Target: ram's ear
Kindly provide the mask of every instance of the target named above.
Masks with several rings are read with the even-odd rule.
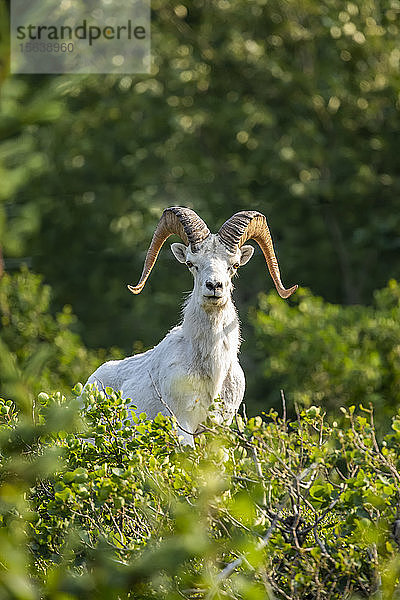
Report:
[[[184,263],[186,262],[186,254],[187,248],[184,244],[180,243],[174,243],[172,244],[171,245],[171,250],[175,257],[179,262]]]
[[[242,266],[246,264],[251,258],[252,257],[254,252],[254,248],[249,245],[245,245],[240,248],[241,252],[240,265]]]

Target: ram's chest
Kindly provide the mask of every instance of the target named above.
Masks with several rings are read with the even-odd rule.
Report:
[[[183,374],[172,377],[170,383],[170,392],[178,411],[199,413],[200,420],[204,419],[211,403],[220,393],[220,389],[218,383],[207,376],[196,374]]]
[[[192,356],[189,364],[178,373],[171,377],[170,384],[170,390],[171,396],[175,398],[177,402],[181,401],[186,407],[190,405],[195,408],[199,405],[208,408],[209,404],[220,394],[222,386],[229,368],[230,364],[224,353],[220,351],[210,354],[201,354]]]
[[[205,385],[210,387],[210,393],[215,393],[215,388],[221,386],[232,362],[232,357],[229,348],[230,348],[228,339],[224,336],[214,343],[207,346],[199,346],[194,348],[192,353],[188,371],[195,378],[205,382]]]

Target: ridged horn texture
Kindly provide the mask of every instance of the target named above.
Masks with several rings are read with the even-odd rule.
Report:
[[[137,285],[135,286],[128,285],[128,289],[135,294],[139,294],[142,290],[155,263],[160,250],[166,240],[170,235],[175,234],[179,236],[186,245],[191,244],[192,251],[196,251],[196,246],[204,240],[210,235],[210,231],[204,221],[191,209],[180,207],[172,207],[165,209],[155,231],[147,253],[141,277]]]
[[[247,241],[252,239],[258,243],[265,257],[269,271],[279,295],[283,298],[287,298],[295,292],[299,286],[295,285],[288,289],[284,288],[281,280],[279,266],[276,257],[271,236],[265,216],[257,211],[242,211],[235,214],[223,224],[218,233],[220,240],[230,251],[234,252],[237,247],[241,247]]]

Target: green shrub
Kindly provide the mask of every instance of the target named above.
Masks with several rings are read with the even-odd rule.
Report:
[[[396,522],[400,490],[400,414],[393,419],[392,432],[378,445],[371,410],[362,409],[358,416],[352,407],[345,411],[346,428],[327,422],[321,409],[315,406],[302,410],[295,421],[287,422],[272,411],[268,416],[251,418],[247,422],[239,416],[234,428],[219,427],[209,420],[194,449],[182,448],[173,418],[157,417],[153,422],[133,412],[133,426],[128,423],[130,409],[120,395],[107,388],[106,392],[86,391],[80,400],[41,393],[36,403],[35,426],[23,415],[19,415],[10,401],[0,403],[0,519],[0,598],[72,600],[76,598],[139,599],[224,598],[256,600],[267,598],[316,599],[347,599],[358,593],[364,598],[378,592],[384,598],[394,597],[400,571],[400,562],[391,529]],[[84,421],[77,412],[78,402],[84,403]],[[75,387],[75,395],[81,394],[82,386]]]
[[[14,399],[21,398],[22,402],[32,403],[35,396],[42,390],[60,390],[65,393],[78,380],[85,379],[105,358],[104,352],[88,351],[83,345],[77,332],[78,323],[69,306],[65,306],[55,317],[50,312],[51,287],[44,285],[42,276],[31,273],[25,268],[13,275],[5,274],[0,280],[0,395]],[[111,349],[108,357],[119,356],[118,350]]]
[[[259,296],[259,309],[252,312],[252,321],[257,337],[257,359],[262,361],[262,377],[256,375],[250,379],[249,397],[263,390],[267,406],[275,406],[280,400],[279,390],[283,388],[290,404],[297,403],[301,406],[319,404],[329,411],[337,410],[339,406],[362,402],[367,405],[373,402],[379,423],[386,417],[386,423],[399,403],[400,393],[400,285],[392,280],[387,287],[375,293],[373,307],[332,305],[304,289],[298,290],[289,303],[283,301],[274,293]]]

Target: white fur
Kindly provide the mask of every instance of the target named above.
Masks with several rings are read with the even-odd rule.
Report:
[[[232,287],[231,279],[236,270],[233,265],[246,264],[254,252],[252,246],[244,246],[233,253],[228,252],[216,235],[210,235],[195,253],[183,244],[172,244],[171,249],[179,262],[194,263],[190,270],[194,277],[194,287],[184,307],[182,324],[172,329],[158,345],[146,352],[118,361],[109,361],[100,366],[89,378],[86,385],[95,384],[101,389],[108,386],[122,391],[123,397],[127,398],[150,418],[154,418],[159,412],[170,416],[169,408],[182,428],[179,432],[188,444],[193,445],[193,437],[190,433],[195,433],[206,418],[208,410],[214,399],[221,397],[222,410],[221,419],[229,425],[242,400],[245,388],[245,379],[238,360],[240,333],[237,312],[231,297]],[[213,288],[216,283],[222,284]]]

